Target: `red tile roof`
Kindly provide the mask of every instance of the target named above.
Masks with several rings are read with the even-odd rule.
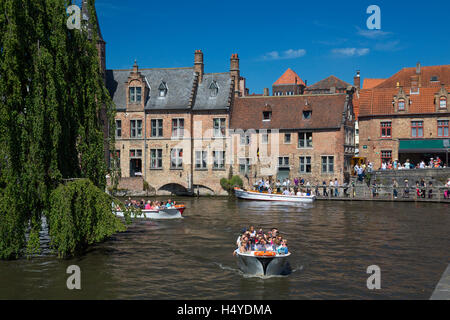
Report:
[[[363,85],[362,89],[369,89],[373,88],[377,86],[381,83],[385,81],[387,79],[364,79]]]
[[[306,88],[306,91],[320,90],[329,89],[334,86],[336,89],[347,89],[347,87],[351,86],[350,84],[332,75]]]
[[[232,111],[231,118],[231,128],[246,130],[253,129],[257,130],[262,129],[326,129],[339,128],[342,122],[343,114],[345,110],[346,94],[327,94],[323,95],[312,95],[269,97],[248,97],[236,98]],[[271,121],[263,121],[263,111],[272,110],[272,117]],[[308,109],[312,111],[310,120],[303,120],[303,111]]]
[[[288,68],[286,71],[273,85],[287,85],[294,84],[305,85],[305,83],[303,81],[292,69]]]
[[[396,113],[393,104],[394,96],[398,95],[400,89],[397,84],[402,87],[406,95],[409,95],[411,103],[408,107],[408,113],[417,114],[436,113],[435,96],[440,90],[443,83],[448,92],[450,92],[450,65],[444,65],[442,66],[420,67],[419,86],[419,94],[410,94],[411,88],[411,77],[416,76],[416,68],[405,68],[372,88],[369,84],[368,88],[364,87],[360,92],[359,97],[359,101],[354,100],[354,104],[359,105],[357,112],[358,116],[381,115],[392,115]],[[430,81],[432,77],[437,77],[437,81]]]

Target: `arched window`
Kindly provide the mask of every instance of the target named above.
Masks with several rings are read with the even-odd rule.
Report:
[[[399,99],[398,104],[398,110],[400,111],[404,111],[405,109],[405,100],[403,99]]]
[[[165,82],[161,82],[160,86],[159,87],[159,97],[166,97],[168,89],[166,84]]]
[[[213,97],[217,97],[219,89],[217,84],[216,81],[212,81],[209,87],[210,92],[210,96]]]
[[[447,99],[445,97],[441,97],[440,99],[440,103],[439,105],[440,109],[447,109]]]

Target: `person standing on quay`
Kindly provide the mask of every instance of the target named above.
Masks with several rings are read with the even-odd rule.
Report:
[[[334,187],[335,185],[335,197],[339,197],[339,185],[338,180],[339,179],[335,178]]]
[[[394,199],[397,199],[398,195],[398,187],[399,187],[398,183],[396,179],[393,179],[393,193]]]

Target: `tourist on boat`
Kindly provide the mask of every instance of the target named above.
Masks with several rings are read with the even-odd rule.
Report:
[[[151,201],[147,201],[147,204],[145,206],[145,210],[151,210]]]
[[[290,191],[289,193],[288,189],[284,189],[283,194],[283,195],[288,196],[290,195]]]
[[[281,244],[277,249],[277,253],[280,254],[288,254],[289,252],[287,245],[287,240],[283,240],[282,239]]]

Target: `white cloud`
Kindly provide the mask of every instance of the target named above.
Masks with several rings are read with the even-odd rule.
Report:
[[[302,57],[306,55],[306,50],[302,49],[298,49],[294,50],[295,49],[290,49],[280,53],[277,51],[273,51],[265,54],[262,58],[262,60],[279,60],[290,59],[294,59]]]
[[[332,53],[338,56],[349,57],[354,57],[354,56],[358,57],[363,56],[369,54],[370,50],[369,48],[338,48],[332,50]]]
[[[378,39],[387,37],[393,34],[392,33],[392,32],[383,31],[379,30],[368,30],[357,28],[358,29],[357,33],[361,36],[371,39]]]

